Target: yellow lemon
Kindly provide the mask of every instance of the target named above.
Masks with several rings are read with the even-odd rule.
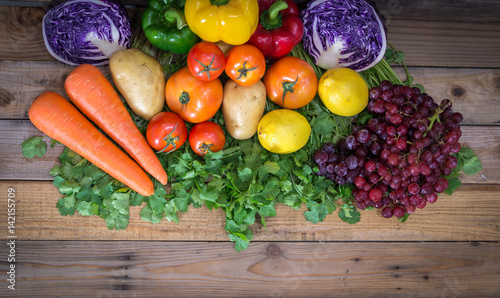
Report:
[[[333,68],[326,71],[319,80],[318,87],[318,95],[326,107],[333,113],[342,116],[353,116],[361,112],[368,105],[368,88],[362,77],[355,71],[349,68]]]
[[[294,152],[302,148],[308,141],[311,131],[311,126],[305,117],[299,113],[295,111],[287,109],[278,109],[270,112],[263,116],[261,120],[259,121],[257,131],[259,140],[262,146],[267,150],[274,153],[282,154],[286,154]]]

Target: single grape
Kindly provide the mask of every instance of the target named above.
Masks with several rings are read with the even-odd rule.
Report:
[[[317,164],[318,170],[316,173],[316,175],[321,176],[326,176],[327,172],[325,164],[319,164],[318,166]]]
[[[367,183],[365,179],[365,178],[359,176],[355,178],[354,182],[355,186],[361,189],[363,188],[363,185]]]
[[[379,87],[382,92],[386,90],[393,89],[393,83],[387,80],[385,80],[380,83]]]
[[[380,178],[377,174],[374,173],[372,174],[368,177],[368,181],[369,183],[374,184],[378,183]]]
[[[452,119],[455,123],[461,123],[463,121],[463,117],[461,113],[455,112],[452,116],[451,120]]]
[[[369,198],[374,202],[380,201],[382,198],[382,192],[381,190],[377,188],[374,188],[369,191]]]
[[[415,206],[410,204],[411,205],[405,206],[406,210],[407,213],[410,214],[414,213],[414,212],[416,208]]]
[[[420,204],[415,207],[421,209],[422,209],[426,206],[427,202],[424,198]]]
[[[372,87],[369,91],[369,98],[374,101],[375,100],[379,99],[381,96],[381,90],[377,87]]]
[[[445,164],[448,168],[453,169],[457,166],[457,158],[455,156],[451,155],[446,158]]]
[[[431,184],[427,182],[423,184],[422,184],[420,188],[420,194],[424,195],[425,196],[430,195],[433,191],[433,189],[432,184]]]
[[[357,134],[357,138],[358,142],[363,144],[368,142],[370,139],[371,135],[368,129],[361,129]]]
[[[384,218],[390,218],[394,215],[393,214],[392,208],[388,207],[386,207],[382,209],[381,213]]]
[[[346,175],[348,170],[348,169],[345,163],[340,163],[336,165],[334,171],[336,175],[341,177]]]
[[[326,165],[326,169],[327,173],[334,173],[335,168],[335,164],[333,163],[329,163]]]
[[[399,162],[399,156],[397,154],[393,153],[391,153],[388,158],[388,163],[393,166],[397,166]]]
[[[410,204],[414,206],[416,206],[420,205],[423,199],[421,195],[419,194],[415,194],[410,197]]]
[[[370,160],[365,163],[365,168],[367,171],[372,172],[376,170],[376,163],[374,161]]]
[[[367,208],[367,205],[363,202],[365,201],[358,201],[357,204],[357,208],[363,210]]]
[[[408,192],[413,195],[415,195],[419,193],[420,191],[420,187],[418,183],[410,183],[412,184],[408,185]]]
[[[347,149],[352,151],[357,149],[359,145],[359,143],[355,136],[353,135],[349,135],[349,136],[345,138],[345,144]]]
[[[335,153],[335,145],[333,143],[329,142],[325,143],[324,143],[322,147],[322,150],[328,154]]]
[[[324,151],[321,150],[314,153],[313,159],[317,165],[320,165],[326,163],[328,160],[328,154]]]
[[[350,155],[346,158],[345,162],[347,166],[347,168],[352,170],[357,168],[358,166],[358,160],[356,156],[354,155]]]
[[[420,165],[416,163],[412,164],[409,167],[410,174],[413,176],[416,176],[420,174]]]
[[[399,218],[403,217],[405,215],[406,211],[406,209],[400,206],[394,206],[392,211],[394,215],[395,216]]]
[[[429,203],[433,203],[437,201],[438,197],[438,195],[437,194],[433,192],[432,194],[426,196],[426,201]]]
[[[382,91],[381,97],[384,101],[388,102],[392,101],[393,97],[394,97],[394,93],[393,92],[391,89],[387,89],[387,90]]]
[[[404,86],[403,89],[403,94],[407,99],[412,98],[414,94],[414,90],[410,87],[408,86]]]

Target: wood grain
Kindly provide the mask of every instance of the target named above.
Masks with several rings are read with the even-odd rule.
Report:
[[[313,224],[305,220],[304,215],[305,207],[295,210],[283,205],[277,205],[277,217],[266,218],[266,230],[260,222],[252,226],[255,241],[500,241],[500,209],[494,207],[500,205],[500,185],[464,185],[451,196],[442,195],[437,202],[413,214],[407,222],[401,223],[394,218],[385,220],[377,209],[361,211],[361,221],[353,225],[345,223],[339,219],[336,212],[326,218],[324,222]],[[131,207],[130,212],[130,222],[126,231],[109,231],[101,217],[84,217],[77,214],[72,216],[60,216],[55,202],[62,196],[50,182],[17,182],[0,181],[0,191],[7,194],[7,188],[12,187],[16,192],[16,235],[23,240],[160,240],[187,241],[228,241],[225,229],[225,214],[219,210],[210,211],[204,207],[198,209],[190,207],[188,213],[180,214],[180,223],[173,223],[165,220],[161,223],[154,225],[141,220],[139,214],[141,207]],[[7,221],[1,221],[0,226],[0,238],[7,239]],[[0,207],[0,218],[7,218],[6,209]],[[7,206],[7,197],[3,195],[0,204]]]
[[[442,99],[447,98],[454,100],[454,110],[460,112],[464,115],[464,124],[485,125],[500,125],[500,70],[490,69],[476,69],[460,68],[456,69],[444,68],[419,68],[415,67],[409,69],[411,75],[415,78],[415,82],[423,85],[428,93],[438,102]],[[0,81],[0,119],[27,119],[27,112],[34,99],[44,91],[51,90],[65,96],[64,85],[64,80],[74,67],[57,62],[47,61],[0,61],[0,77],[6,78]],[[402,68],[395,67],[396,72],[401,78],[405,78]],[[109,75],[109,68],[102,65],[101,70],[105,75]],[[488,108],[477,109],[478,104]]]
[[[443,99],[449,99],[453,101],[453,111],[462,113],[464,120],[462,124],[467,125],[500,125],[500,70],[493,69],[443,68],[429,68],[409,67],[409,74],[414,77],[414,84],[420,84],[424,86],[426,92],[438,103]],[[396,68],[396,73],[402,78],[406,78],[401,68]]]
[[[39,136],[44,135],[33,126],[29,120],[0,120],[2,127],[0,131],[0,152],[3,152],[0,156],[0,180],[4,179],[13,180],[17,179],[24,180],[52,180],[53,177],[49,174],[50,169],[58,162],[58,157],[62,151],[62,145],[57,145],[53,148],[48,148],[46,155],[40,158],[36,157],[30,160],[22,156],[21,147],[21,143],[27,138],[35,135]],[[478,174],[472,176],[462,175],[461,179],[463,183],[489,183],[500,184],[500,126],[462,126],[463,135],[460,140],[462,146],[472,148],[479,157],[483,164],[483,170]],[[50,143],[48,137],[46,143]]]
[[[16,266],[18,270],[16,294],[23,296],[88,296],[109,297],[120,296],[214,297],[257,296],[314,297],[337,296],[405,297],[492,297],[500,295],[500,271],[499,244],[479,242],[439,243],[328,243],[257,243],[244,252],[236,253],[229,243],[170,242],[74,241],[18,241],[17,248]]]
[[[465,10],[464,6],[450,5],[454,7],[461,7],[463,16],[466,11],[477,12],[474,16],[486,15],[486,20],[471,19],[467,22],[454,16],[453,10],[445,14],[446,17],[439,21],[431,17],[425,18],[425,11],[408,15],[406,11],[429,3],[432,1],[416,1],[409,6],[396,1],[382,6],[381,10],[386,12],[388,35],[389,41],[398,49],[405,52],[407,65],[429,66],[474,67],[500,67],[500,33],[497,29],[500,25],[500,9],[496,3],[489,5],[479,2],[470,2]],[[54,60],[44,48],[41,30],[41,23],[45,11],[45,7],[0,6],[0,19],[6,20],[0,24],[0,60],[12,60],[19,61],[24,60],[41,61]],[[435,4],[424,6],[433,11]]]

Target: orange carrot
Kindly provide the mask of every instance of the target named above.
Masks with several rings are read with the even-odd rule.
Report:
[[[133,121],[124,104],[111,84],[97,67],[87,64],[83,64],[74,69],[65,80],[65,89],[70,99],[82,113],[86,115],[89,119],[104,131],[130,155],[145,171],[150,173],[154,177],[163,184],[167,184],[167,174],[153,150],[150,146]]]
[[[29,110],[29,117],[32,123],[40,130],[50,137],[60,142],[104,171],[140,194],[146,196],[154,195],[154,187],[152,182],[148,175],[143,171],[141,167],[107,138],[67,100],[56,92],[48,91],[43,93],[35,99]]]

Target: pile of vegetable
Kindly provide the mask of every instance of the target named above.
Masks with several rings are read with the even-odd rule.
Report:
[[[403,221],[417,209],[436,201],[438,192],[452,193],[458,186],[460,173],[475,174],[482,166],[473,152],[459,145],[461,114],[451,112],[451,103],[437,105],[420,86],[414,86],[408,73],[404,83],[396,75],[389,64],[400,64],[406,69],[400,52],[388,45],[383,21],[372,6],[364,1],[313,0],[300,10],[295,2],[288,0],[151,0],[143,13],[138,32],[131,38],[129,19],[121,5],[113,0],[73,0],[49,9],[44,20],[44,35],[48,51],[61,62],[78,66],[65,79],[65,91],[70,101],[52,91],[45,92],[35,99],[29,113],[32,123],[55,143],[62,143],[65,147],[58,164],[50,172],[54,177],[54,184],[64,196],[56,203],[61,215],[101,216],[109,229],[123,230],[128,226],[130,206],[141,206],[140,218],[155,224],[164,220],[179,222],[178,213],[203,206],[225,211],[228,236],[238,251],[245,249],[254,236],[251,227],[258,219],[265,228],[266,218],[276,216],[276,204],[283,204],[294,209],[306,205],[305,218],[314,224],[336,211],[342,221],[353,224],[360,220],[358,209],[380,208],[384,217],[395,215]],[[42,136],[35,136],[23,142],[22,147],[25,157],[42,156],[48,148]],[[95,65],[109,64],[111,78],[106,78]],[[67,19],[69,14],[73,19],[86,20],[77,24]]]

